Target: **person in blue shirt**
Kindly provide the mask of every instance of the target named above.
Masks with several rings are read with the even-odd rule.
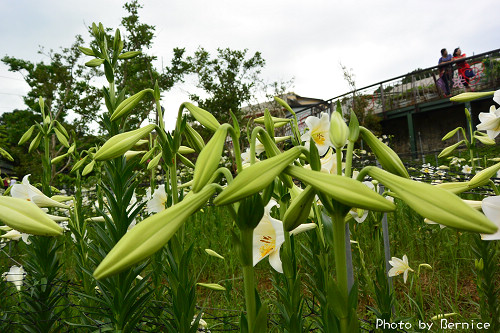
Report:
[[[448,54],[448,53],[445,47],[441,51],[441,57],[438,62],[439,68],[439,75],[442,80],[443,80],[445,88],[445,97],[449,97],[451,95],[450,88],[450,84],[452,80],[452,76],[453,70],[451,65],[452,59],[452,55]]]

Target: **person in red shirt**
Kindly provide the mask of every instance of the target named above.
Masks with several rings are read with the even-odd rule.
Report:
[[[455,61],[456,65],[457,65],[458,73],[461,78],[466,90],[469,91],[473,91],[469,84],[470,82],[470,78],[474,77],[474,73],[469,64],[464,60],[459,60],[462,58],[466,58],[466,53],[462,54],[460,49],[459,47],[454,50],[452,60]]]

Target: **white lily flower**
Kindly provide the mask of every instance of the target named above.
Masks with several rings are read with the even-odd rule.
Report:
[[[149,214],[161,212],[161,211],[165,210],[165,204],[167,200],[167,195],[165,191],[165,185],[160,185],[154,192],[150,199],[148,200],[147,205],[147,210]]]
[[[406,255],[407,254],[405,254],[402,259],[402,260],[396,257],[391,257],[393,258],[389,262],[393,267],[389,270],[388,275],[390,277],[396,276],[402,274],[403,272],[404,276],[404,283],[406,283],[409,271],[413,271],[408,264],[408,259]]]
[[[7,272],[3,273],[3,276],[6,281],[11,282],[13,283],[18,291],[20,291],[23,284],[24,276],[25,278],[26,273],[22,266],[21,267],[15,265],[10,268],[9,272]]]
[[[493,104],[490,108],[489,113],[483,112],[479,113],[479,119],[481,123],[477,125],[477,130],[486,130],[487,134],[491,139],[495,139],[500,132],[500,108],[497,109]],[[496,92],[494,97],[498,97],[496,94]]]
[[[255,151],[256,155],[260,155],[261,153],[265,151],[265,147],[264,146],[259,140],[260,139],[256,139],[255,146]]]
[[[26,233],[21,233],[18,231],[14,229],[13,229],[1,236],[0,237],[3,239],[11,240],[12,241],[18,241],[21,239],[28,245],[32,243],[28,240],[28,238],[30,235]]]
[[[282,264],[279,253],[281,246],[284,242],[284,230],[282,221],[273,218],[270,214],[272,207],[277,206],[276,201],[271,200],[264,210],[264,214],[261,220],[253,232],[253,262],[254,266],[263,259],[269,255],[269,262],[276,271],[283,273]],[[292,235],[296,234],[316,228],[316,223],[306,223],[300,225],[289,233]]]
[[[48,197],[44,194],[38,189],[29,183],[29,178],[30,174],[24,176],[21,184],[18,183],[12,186],[11,191],[11,196],[15,198],[19,198],[25,200],[30,201],[34,203],[40,207],[54,207],[69,208],[69,206],[56,201]]]
[[[497,232],[494,234],[481,234],[481,240],[500,240],[500,196],[491,196],[483,199],[482,202],[482,210],[486,217],[492,221],[498,228]]]
[[[244,151],[246,152],[241,153],[242,163],[242,167],[245,168],[249,166],[250,166],[250,149],[248,148]],[[256,158],[255,159],[256,162],[260,160]]]
[[[468,166],[469,165],[464,165],[462,169],[462,173],[469,174],[471,174],[472,170],[472,167]]]
[[[312,138],[316,144],[319,154],[323,155],[327,152],[328,148],[332,146],[329,135],[330,123],[329,117],[327,113],[322,112],[320,118],[314,116],[310,116],[306,118],[305,122],[309,131],[305,132],[301,137],[301,141],[305,141],[305,145],[309,150],[310,139]]]

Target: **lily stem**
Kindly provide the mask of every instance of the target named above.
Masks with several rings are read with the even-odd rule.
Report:
[[[345,229],[344,216],[336,209],[333,219],[334,250],[336,270],[338,288],[342,296],[342,300],[328,300],[332,302],[343,302],[342,307],[346,309],[345,313],[348,313],[348,305],[347,301],[349,292],[348,288],[347,265],[346,258],[345,235]],[[342,318],[340,318],[341,332],[347,332],[348,320],[347,316]]]

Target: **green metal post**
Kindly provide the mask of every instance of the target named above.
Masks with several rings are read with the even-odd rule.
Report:
[[[408,130],[410,145],[411,153],[413,158],[417,158],[416,141],[414,126],[413,122],[412,111],[407,112],[407,118]]]

